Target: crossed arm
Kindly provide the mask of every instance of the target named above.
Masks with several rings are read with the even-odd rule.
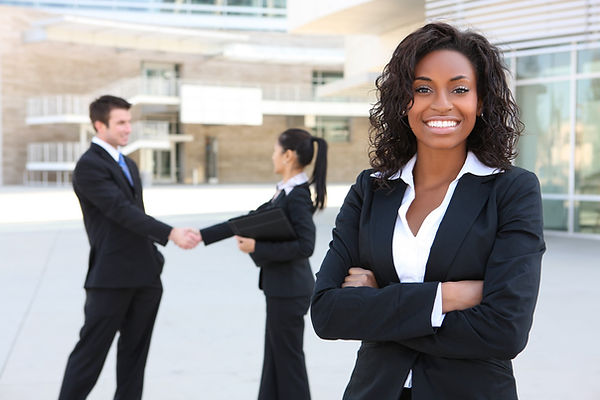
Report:
[[[445,282],[441,283],[442,297],[442,312],[447,313],[453,311],[458,311],[470,308],[480,304],[483,296],[483,280],[465,280],[454,282]],[[369,287],[377,289],[379,288],[373,272],[370,270],[359,267],[351,267],[341,286],[342,288],[349,287]]]
[[[493,248],[487,259],[483,281],[442,282],[442,308],[446,316],[440,329],[431,326],[431,313],[439,282],[397,283],[378,288],[370,267],[362,263],[362,268],[351,267],[361,265],[359,250],[359,223],[368,175],[360,177],[349,193],[337,218],[332,242],[318,274],[311,310],[313,325],[318,335],[326,339],[353,339],[371,341],[393,341],[417,351],[435,356],[451,358],[491,358],[510,359],[520,352],[526,344],[538,291],[541,256],[544,250],[541,227],[541,203],[537,181],[532,174],[520,174],[513,183],[500,191],[502,198],[496,200],[501,211]]]

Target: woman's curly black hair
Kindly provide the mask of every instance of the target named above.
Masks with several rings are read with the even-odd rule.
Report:
[[[508,85],[507,78],[508,69],[504,65],[500,50],[480,34],[470,31],[461,31],[446,23],[430,23],[415,31],[402,40],[395,50],[391,59],[375,82],[378,92],[378,101],[370,111],[370,139],[371,149],[369,153],[371,166],[380,173],[378,181],[382,184],[412,158],[417,149],[416,139],[408,123],[407,111],[412,105],[414,92],[413,87],[415,67],[422,58],[433,51],[445,49],[458,51],[469,59],[476,71],[477,95],[481,103],[482,116],[478,116],[474,127],[467,140],[467,148],[475,154],[481,162],[491,167],[506,169],[510,168],[511,162],[516,156],[516,143],[523,129],[523,125],[519,118],[519,111]]]

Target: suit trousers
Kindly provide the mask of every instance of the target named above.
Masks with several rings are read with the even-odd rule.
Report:
[[[117,347],[117,386],[114,400],[134,400],[141,399],[143,386],[144,371],[154,324],[162,294],[162,287],[151,287],[116,289],[94,288],[86,289],[86,300],[84,309],[85,321],[80,333],[80,338],[68,360],[58,400],[76,400],[85,399],[95,385],[117,331],[119,335]]]
[[[266,296],[266,318],[265,341],[263,367],[258,398],[260,400],[310,400],[310,394],[303,350],[304,316],[308,310],[310,302],[310,297],[295,297],[287,298]]]

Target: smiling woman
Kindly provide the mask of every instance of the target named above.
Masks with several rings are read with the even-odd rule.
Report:
[[[498,49],[477,33],[460,31],[449,25],[436,22],[425,26],[402,40],[377,82],[379,101],[371,111],[371,169],[360,174],[339,211],[330,248],[317,276],[311,311],[314,329],[321,338],[363,340],[344,399],[408,399],[421,400],[518,399],[510,360],[526,347],[539,287],[541,258],[545,250],[542,228],[541,201],[538,180],[532,173],[510,165],[515,155],[514,145],[522,129]]]

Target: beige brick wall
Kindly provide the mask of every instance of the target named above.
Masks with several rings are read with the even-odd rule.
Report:
[[[272,171],[271,155],[273,150],[273,146],[279,134],[286,129],[294,127],[302,128],[303,117],[266,116],[263,120],[263,126],[219,126],[185,125],[184,129],[185,133],[193,135],[195,141],[185,144],[185,183],[191,183],[194,169],[202,181],[205,175],[205,145],[207,137],[216,137],[218,142],[218,177],[220,183],[276,182],[279,178]],[[328,182],[346,182],[353,181],[357,174],[368,166],[367,146],[368,122],[367,118],[353,118],[351,125],[351,142],[337,142],[329,143],[328,160]],[[306,171],[311,174],[312,167]]]
[[[33,10],[0,6],[0,50],[1,74],[3,143],[3,184],[21,184],[25,168],[27,143],[50,141],[78,141],[80,125],[70,124],[29,126],[25,123],[27,98],[44,95],[89,94],[122,79],[140,76],[143,61],[178,63],[181,67],[181,78],[190,81],[309,84],[312,78],[312,70],[319,67],[307,65],[282,65],[263,63],[243,63],[196,55],[130,50],[54,42],[23,43],[21,34],[31,27],[31,22],[44,18],[44,14]],[[205,182],[205,149],[207,137],[216,137],[219,145],[218,174],[220,182],[275,182],[278,178],[273,174],[270,158],[274,141],[279,133],[290,127],[303,127],[303,117],[265,116],[263,126],[220,126],[182,125],[182,133],[194,135],[194,142],[182,144],[183,182],[192,184],[195,173],[199,182]],[[350,143],[330,143],[328,180],[332,182],[353,181],[357,173],[368,165],[366,150],[368,123],[367,118],[352,118]],[[136,106],[133,111],[134,119],[142,115],[142,106]],[[270,40],[266,34],[264,40]]]

